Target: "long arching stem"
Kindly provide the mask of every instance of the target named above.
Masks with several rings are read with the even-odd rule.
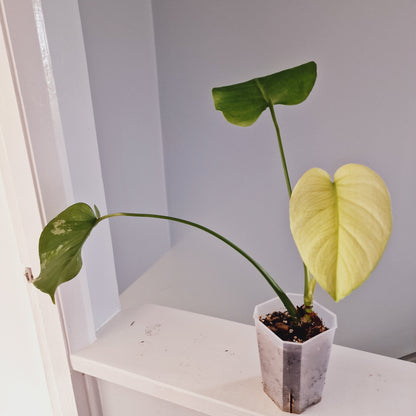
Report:
[[[250,256],[240,248],[229,240],[212,230],[206,227],[193,222],[178,218],[163,215],[139,213],[127,213],[121,212],[119,213],[109,214],[98,218],[97,224],[101,221],[109,218],[121,216],[134,217],[144,217],[168,220],[188,225],[197,228],[206,232],[217,238],[235,250],[250,262],[261,274],[273,289],[284,305],[296,323],[299,321],[299,317],[296,308],[281,288],[265,269]]]

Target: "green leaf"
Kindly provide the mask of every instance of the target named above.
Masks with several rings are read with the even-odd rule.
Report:
[[[53,302],[55,302],[55,293],[56,289],[59,285],[72,279],[78,274],[82,266],[81,250],[84,243],[91,231],[98,221],[93,210],[86,203],[77,203],[67,208],[47,224],[41,234],[39,242],[39,254],[41,265],[41,271],[39,277],[33,282],[36,287],[51,296]]]
[[[294,188],[290,202],[290,223],[292,234],[304,263],[321,286],[337,301],[341,300],[364,282],[376,266],[386,247],[392,228],[392,217],[389,193],[382,179],[373,171],[366,166],[355,164],[349,164],[342,167],[334,174],[334,183],[323,169],[313,168],[305,173]]]
[[[314,85],[316,78],[316,62],[310,62],[305,64],[270,75],[241,83],[223,87],[214,88],[212,92],[216,109],[222,111],[225,117],[230,123],[242,126],[248,126],[253,124],[264,110],[270,105],[282,104],[287,105],[294,105],[303,102],[308,96]]]

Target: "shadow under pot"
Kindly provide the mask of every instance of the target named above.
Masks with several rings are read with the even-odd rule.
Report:
[[[259,319],[273,312],[286,310],[279,298],[275,298],[255,307],[254,316],[259,352],[263,385],[265,393],[284,411],[299,414],[307,408],[321,400],[332,345],[337,323],[336,315],[318,303],[314,301],[313,309],[328,329],[325,331],[302,343],[283,341]],[[294,305],[303,305],[303,295],[295,294],[288,295]]]

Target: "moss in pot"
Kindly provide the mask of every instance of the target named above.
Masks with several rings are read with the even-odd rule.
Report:
[[[293,302],[266,270],[248,254],[222,235],[202,225],[179,218],[149,213],[113,213],[102,216],[97,208],[81,203],[72,205],[59,214],[46,225],[39,239],[39,254],[41,266],[41,273],[34,283],[37,288],[46,293],[55,301],[55,292],[59,285],[74,278],[79,272],[82,266],[81,250],[93,228],[104,220],[121,216],[152,218],[178,222],[204,231],[219,239],[238,252],[254,266],[274,290],[295,328],[302,324],[315,325],[313,294],[317,283],[330,294],[335,301],[339,301],[364,282],[377,264],[386,246],[391,230],[391,210],[389,193],[382,179],[369,168],[358,164],[349,164],[342,167],[335,173],[334,180],[323,170],[314,167],[303,175],[292,190],[274,105],[294,105],[303,102],[311,92],[316,80],[316,63],[310,62],[305,64],[264,77],[229,86],[213,89],[213,96],[216,109],[221,110],[228,121],[239,126],[248,126],[254,123],[264,110],[269,109],[275,129],[289,200],[290,225],[292,234],[304,264],[304,280],[303,307],[301,315]],[[289,388],[289,407],[274,399],[283,410],[300,412],[306,407],[299,405],[293,389]],[[330,318],[333,322],[328,331],[320,331],[319,335],[303,343],[309,351],[313,350],[314,338],[318,339],[330,332],[331,344],[337,320]],[[287,355],[288,345],[298,342],[282,341],[282,356]],[[291,377],[298,371],[291,369]],[[326,310],[319,306],[318,313]]]

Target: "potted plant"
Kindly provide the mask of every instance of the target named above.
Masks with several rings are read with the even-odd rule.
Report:
[[[284,411],[299,413],[321,399],[331,346],[337,324],[335,315],[317,303],[313,304],[313,294],[317,282],[336,301],[341,300],[366,280],[382,256],[391,232],[392,221],[389,193],[382,179],[368,167],[356,164],[348,164],[338,169],[333,179],[322,169],[312,168],[302,176],[292,191],[281,135],[274,108],[275,105],[294,105],[303,102],[312,90],[316,79],[316,63],[309,62],[300,66],[238,84],[212,89],[216,109],[221,111],[230,123],[243,127],[252,125],[264,110],[269,110],[275,128],[289,200],[290,227],[296,245],[304,263],[304,297],[296,295],[291,298],[301,305],[299,323],[290,324],[291,318],[282,314],[273,316],[274,311],[284,309],[284,305],[277,299],[256,306],[254,316],[258,341],[264,390]],[[315,325],[315,310],[328,327],[325,331],[320,321]],[[301,332],[302,344],[296,328],[307,327]],[[307,330],[311,331],[313,337],[305,336]]]
[[[391,230],[391,213],[389,193],[382,179],[370,169],[362,165],[348,164],[337,170],[333,180],[321,169],[313,168],[305,173],[292,191],[279,128],[274,108],[276,104],[293,105],[303,102],[308,96],[316,81],[316,63],[310,62],[300,66],[238,84],[213,89],[215,107],[222,111],[227,120],[240,126],[252,125],[265,109],[269,108],[277,136],[283,169],[289,196],[290,226],[294,239],[304,263],[304,294],[300,296],[288,296],[266,270],[248,254],[229,240],[211,229],[187,220],[163,215],[143,213],[115,213],[102,216],[97,208],[80,202],[67,208],[45,226],[39,240],[40,276],[32,283],[55,300],[55,291],[59,285],[74,278],[82,267],[81,248],[94,227],[104,220],[117,216],[146,217],[173,221],[201,229],[219,239],[237,251],[255,267],[271,286],[278,298],[256,307],[255,315],[265,392],[284,410],[299,413],[308,406],[320,400],[331,346],[336,326],[336,316],[312,300],[316,281],[337,301],[346,296],[366,279],[377,264],[386,246]],[[271,352],[271,358],[263,358],[263,352]],[[308,332],[304,341],[297,334]],[[271,360],[278,374],[270,371]],[[277,337],[271,329],[280,333]]]

